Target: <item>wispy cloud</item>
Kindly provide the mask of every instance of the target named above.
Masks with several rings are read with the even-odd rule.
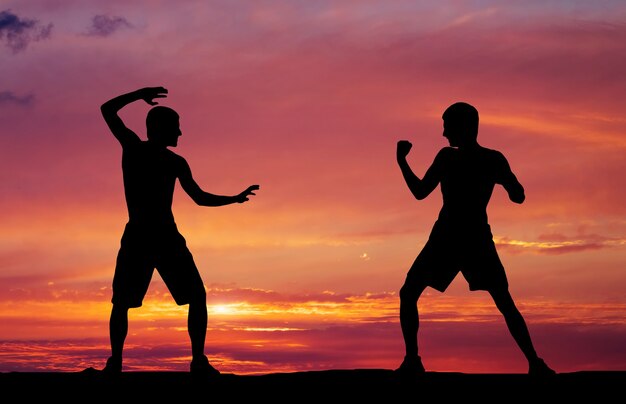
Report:
[[[295,322],[273,319],[274,329],[258,326],[258,315],[238,321],[237,316],[211,312],[206,346],[208,355],[214,365],[224,372],[246,374],[336,369],[375,368],[394,368],[404,356],[401,331],[397,320],[348,322],[337,321],[340,316],[319,317],[315,324],[300,320]],[[488,298],[459,299],[440,295],[441,304],[424,307],[420,332],[425,364],[434,371],[495,372],[525,372],[525,361],[506,332],[504,321]],[[561,302],[534,301],[525,303],[519,308],[528,314],[537,347],[559,371],[599,370],[598,362],[603,360],[601,370],[623,369],[625,361],[622,347],[624,337],[623,304],[565,304]],[[36,328],[47,337],[55,327],[65,327],[67,334],[63,338],[42,339],[29,336],[0,339],[0,371],[79,371],[89,366],[102,367],[110,351],[107,336],[106,316],[100,316],[89,322],[79,319],[62,324],[41,307]],[[159,318],[146,318],[142,309],[133,322],[133,332],[127,339],[124,363],[126,370],[149,371],[187,370],[190,359],[185,311],[181,308],[172,319],[160,313]],[[4,320],[8,327],[20,328],[24,326],[10,317]],[[72,311],[81,312],[80,308],[72,306]],[[575,349],[582,344],[587,349]],[[468,311],[475,313],[467,317]]]
[[[23,19],[13,13],[9,10],[0,11],[0,40],[5,42],[8,47],[15,53],[25,50],[28,45],[31,41],[37,41],[49,38],[53,25],[52,23],[45,25],[41,24],[37,19]]]
[[[94,36],[106,37],[111,35],[121,29],[127,28],[131,28],[132,26],[124,17],[103,15],[95,15],[92,19],[92,23],[87,32],[87,35]]]
[[[592,234],[582,234],[571,237],[561,234],[544,234],[538,236],[537,240],[533,241],[511,239],[507,237],[493,237],[499,248],[512,252],[521,252],[530,251],[545,254],[565,254],[569,253],[618,247],[626,244],[626,240],[622,238],[610,238]]]
[[[10,91],[0,91],[0,105],[10,105],[29,106],[33,105],[35,97],[34,94],[18,95]]]

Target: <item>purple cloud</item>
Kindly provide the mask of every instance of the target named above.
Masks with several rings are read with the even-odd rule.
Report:
[[[28,45],[31,41],[37,41],[49,38],[52,30],[53,24],[43,25],[37,20],[33,19],[22,19],[18,16],[9,10],[0,11],[0,40],[5,41],[7,46],[15,53],[25,50]]]
[[[31,106],[34,102],[34,94],[28,94],[21,96],[17,95],[10,91],[0,91],[0,105],[8,105]]]
[[[87,35],[94,36],[106,37],[111,35],[117,31],[124,28],[130,28],[133,26],[123,17],[117,16],[99,15],[95,15],[92,19],[92,24],[88,31]]]

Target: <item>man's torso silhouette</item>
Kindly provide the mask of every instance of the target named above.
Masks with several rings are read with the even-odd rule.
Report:
[[[174,224],[174,217],[172,211],[173,196],[178,172],[185,163],[182,157],[168,149],[153,146],[149,142],[138,141],[125,145],[123,150],[122,165],[125,195],[129,218],[129,222],[144,227],[150,227]]]
[[[451,231],[458,232],[474,231],[488,225],[487,207],[495,185],[504,182],[508,171],[506,161],[500,152],[478,146],[471,149],[459,149],[448,147],[442,149],[436,158],[432,168],[437,171],[440,182],[443,204],[438,220]]]
[[[494,287],[507,288],[508,283],[504,269],[496,250],[488,220],[487,207],[496,184],[501,184],[508,190],[514,189],[514,184],[518,184],[504,156],[498,151],[476,145],[468,148],[446,147],[440,150],[433,163],[424,176],[424,181],[440,184],[443,201],[443,205],[426,244],[412,266],[425,269],[421,276],[425,276],[431,286],[440,291],[445,291],[456,275],[460,271],[466,279],[471,290],[487,290]],[[415,271],[410,276],[418,275]]]

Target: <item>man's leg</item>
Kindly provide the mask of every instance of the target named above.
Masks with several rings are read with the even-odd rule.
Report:
[[[406,281],[400,291],[400,322],[405,345],[405,357],[403,362],[397,370],[401,372],[405,371],[415,373],[425,372],[418,353],[418,348],[417,335],[419,327],[419,317],[417,303],[419,298],[427,286],[421,283],[417,284],[412,284]]]
[[[109,330],[111,350],[111,355],[108,359],[104,371],[116,373],[122,371],[122,359],[124,343],[128,330],[128,307],[124,307],[119,305],[113,304],[110,317],[109,326]]]
[[[192,300],[189,305],[188,320],[188,330],[191,342],[192,360],[190,367],[191,374],[214,376],[221,373],[210,364],[204,352],[205,346],[206,333],[208,322],[208,315],[206,303],[206,295],[203,289],[202,292],[197,294]]]
[[[533,345],[527,325],[522,315],[517,308],[508,289],[497,290],[489,291],[497,307],[504,317],[508,328],[515,341],[525,356],[529,363],[529,373],[554,374],[553,370],[549,368],[537,354]]]
[[[206,303],[206,296],[202,299],[198,298],[189,303],[188,320],[188,331],[191,342],[192,357],[196,358],[205,356],[204,350],[205,346],[206,333],[208,322],[208,315]]]

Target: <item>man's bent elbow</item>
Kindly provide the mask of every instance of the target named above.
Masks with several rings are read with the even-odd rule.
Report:
[[[525,200],[525,194],[523,193],[517,193],[515,194],[510,194],[509,196],[511,201],[518,204],[522,204]]]
[[[101,105],[100,109],[102,116],[106,118],[112,114],[114,113],[108,102]]]
[[[411,189],[412,193],[416,199],[421,201],[422,200],[426,199],[429,196],[430,192],[426,189],[422,189],[424,188],[420,187],[416,189]]]

